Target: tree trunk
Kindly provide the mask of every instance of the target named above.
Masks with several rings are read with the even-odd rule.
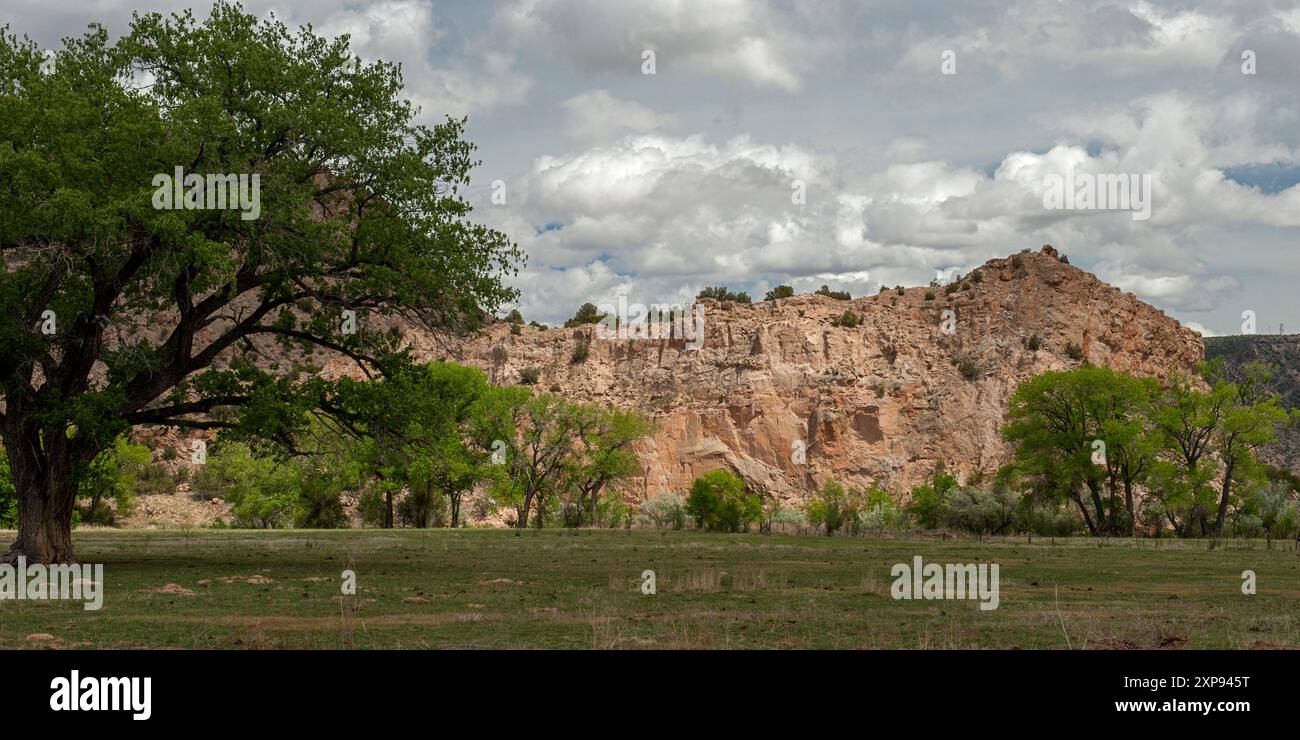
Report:
[[[48,452],[39,451],[39,432],[31,436],[16,434],[11,428],[6,435],[6,447],[17,497],[19,521],[17,538],[6,553],[0,556],[0,562],[13,563],[22,555],[31,564],[69,564],[75,562],[70,531],[76,491],[72,476],[71,452],[67,445],[52,445]]]
[[[1215,528],[1215,532],[1218,537],[1222,535],[1230,494],[1232,477],[1235,469],[1235,462],[1229,462],[1225,469],[1221,492],[1221,498],[1218,509]]]
[[[533,496],[530,494],[525,496],[522,507],[516,507],[517,513],[517,519],[516,528],[523,530],[527,528],[529,512]]]
[[[1124,482],[1125,500],[1125,504],[1129,519],[1128,533],[1130,537],[1135,536],[1136,515],[1134,507],[1133,490],[1133,481],[1126,478]]]
[[[393,491],[389,490],[385,495],[386,504],[384,526],[385,529],[392,529],[394,522]]]
[[[451,521],[451,528],[458,528],[459,522],[460,494],[456,494],[451,496],[450,495]]]
[[[1091,535],[1096,536],[1099,534],[1096,526],[1080,496],[1075,495],[1070,497],[1079,508]]]

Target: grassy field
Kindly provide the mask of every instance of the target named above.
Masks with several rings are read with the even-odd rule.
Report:
[[[1211,550],[1206,542],[1171,541],[1015,540],[868,539],[640,531],[512,531],[476,530],[213,531],[84,531],[74,535],[79,559],[105,565],[106,596],[101,611],[84,611],[80,603],[0,601],[0,648],[1044,648],[1051,649],[1300,647],[1300,556],[1289,542],[1266,551],[1262,543],[1230,543]],[[891,567],[919,555],[929,562],[993,562],[1001,564],[1000,607],[981,612],[976,601],[909,601],[890,598]],[[341,596],[340,575],[347,568],[357,572],[357,595]],[[1242,595],[1242,570],[1257,573],[1257,595]],[[655,570],[657,594],[642,595],[640,573]]]

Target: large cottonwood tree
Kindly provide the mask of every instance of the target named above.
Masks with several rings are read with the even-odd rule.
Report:
[[[190,15],[140,15],[116,43],[99,26],[66,41],[51,63],[31,41],[0,32],[0,239],[5,267],[0,276],[0,430],[19,499],[18,537],[6,555],[42,562],[71,562],[70,522],[78,478],[98,452],[131,426],[229,427],[271,436],[291,433],[320,391],[267,356],[270,346],[283,341],[346,357],[377,375],[402,342],[388,328],[400,322],[433,330],[465,330],[515,295],[501,281],[521,263],[520,252],[504,235],[472,222],[461,192],[475,163],[460,120],[426,128],[402,93],[401,71],[392,64],[362,62],[350,52],[347,38],[329,39],[254,17],[221,2],[203,22]],[[259,175],[260,208],[253,210],[156,208],[155,177],[176,170],[201,175]]]

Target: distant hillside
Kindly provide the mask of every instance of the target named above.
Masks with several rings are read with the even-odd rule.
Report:
[[[1300,408],[1300,334],[1284,335],[1243,335],[1205,338],[1206,359],[1222,358],[1229,373],[1253,360],[1262,360],[1275,366],[1274,387],[1288,408]],[[1300,429],[1284,431],[1281,441],[1266,450],[1263,456],[1266,462],[1300,475]]]

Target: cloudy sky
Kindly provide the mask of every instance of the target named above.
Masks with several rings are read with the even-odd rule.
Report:
[[[584,301],[683,302],[707,284],[747,290],[758,299],[772,285],[788,283],[801,292],[826,284],[860,295],[893,284],[920,285],[1024,248],[1051,242],[1080,266],[1210,334],[1239,334],[1244,310],[1255,311],[1260,332],[1300,331],[1300,3],[1277,0],[1238,2],[1057,1],[641,0],[521,0],[442,2],[427,0],[250,0],[244,7],[331,34],[349,33],[360,56],[402,62],[408,92],[430,122],[464,114],[483,162],[472,183],[477,218],[506,231],[530,256],[518,281],[525,318],[558,323]],[[0,0],[0,22],[48,47],[97,19],[121,34],[134,10],[209,9],[207,3],[124,0]],[[1151,175],[1152,216],[1140,221],[1127,211],[1047,209],[1042,199],[1047,177],[1065,173]]]

